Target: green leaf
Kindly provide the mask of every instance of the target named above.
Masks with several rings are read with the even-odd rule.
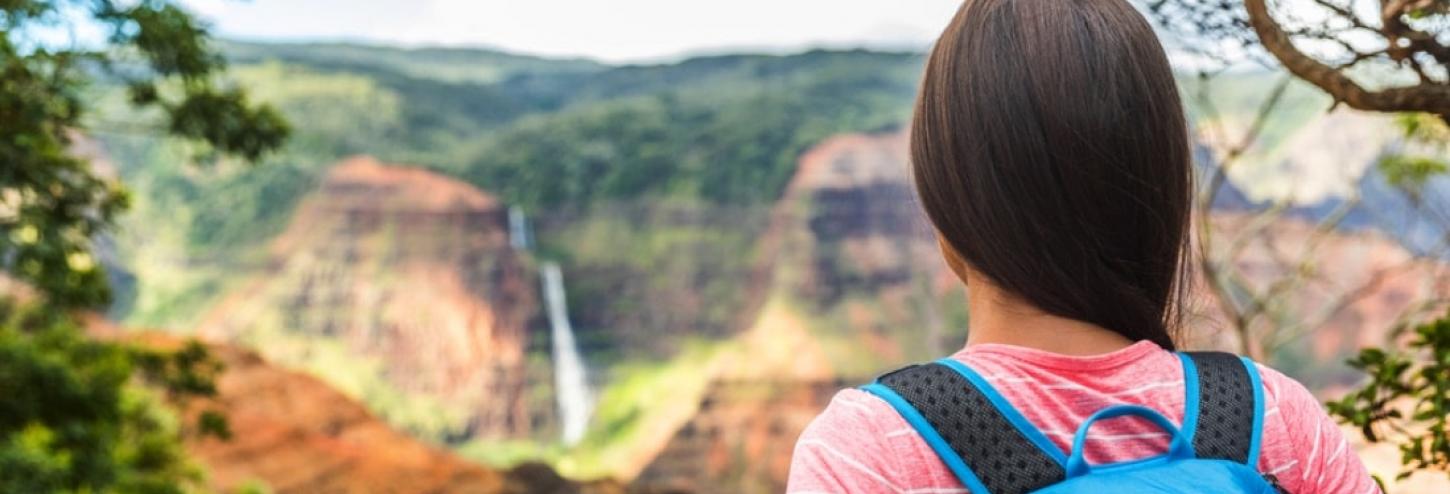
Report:
[[[1414,333],[1418,336],[1409,342],[1409,348],[1392,353],[1381,349],[1364,349],[1350,361],[1351,366],[1368,375],[1371,379],[1359,389],[1329,403],[1328,410],[1343,422],[1358,426],[1361,433],[1370,443],[1393,439],[1400,447],[1402,470],[1397,478],[1404,479],[1418,471],[1427,470],[1450,471],[1450,440],[1446,433],[1450,426],[1450,362],[1444,356],[1450,352],[1450,320],[1448,316],[1417,326]],[[1383,436],[1373,424],[1385,421],[1392,426],[1380,428],[1396,434],[1390,437]],[[1412,411],[1407,415],[1402,411],[1405,407]]]

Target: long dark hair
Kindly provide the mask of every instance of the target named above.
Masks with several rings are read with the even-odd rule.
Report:
[[[1183,296],[1192,192],[1189,140],[1174,76],[1164,52],[1149,24],[1124,0],[967,0],[936,44],[927,64],[910,134],[913,175],[924,208],[939,233],[971,267],[1003,289],[1047,313],[1102,326],[1134,340],[1149,340],[1173,350]]]

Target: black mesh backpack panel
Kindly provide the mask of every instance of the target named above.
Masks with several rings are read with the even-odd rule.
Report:
[[[1066,477],[1064,468],[1037,446],[1020,430],[976,387],[963,375],[943,364],[933,363],[908,367],[882,376],[876,382],[894,392],[915,409],[990,492],[977,494],[1025,494],[1063,481]],[[1231,354],[1214,352],[1184,353],[1194,364],[1199,393],[1185,398],[1197,402],[1199,412],[1193,435],[1193,446],[1198,458],[1248,462],[1254,437],[1255,401],[1254,384],[1243,361]]]
[[[1216,352],[1187,352],[1186,354],[1194,363],[1199,384],[1199,415],[1193,436],[1193,445],[1198,457],[1208,459],[1223,459],[1241,463],[1248,462],[1254,430],[1255,396],[1252,382],[1243,361],[1232,354]]]
[[[882,376],[878,382],[894,391],[913,406],[929,423],[982,482],[991,494],[1023,494],[1065,480],[1065,469],[1038,448],[997,409],[985,395],[960,374],[942,364],[932,363],[907,368]]]

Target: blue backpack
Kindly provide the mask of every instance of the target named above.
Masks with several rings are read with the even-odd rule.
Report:
[[[1065,454],[995,391],[990,384],[968,366],[951,358],[889,372],[862,389],[890,403],[914,428],[972,494],[1161,493],[1232,493],[1283,494],[1274,477],[1256,471],[1263,420],[1263,390],[1253,362],[1223,352],[1178,353],[1184,369],[1186,394],[1184,422],[1180,428],[1151,408],[1126,404],[1106,407],[1085,420],[1075,434],[1070,454]],[[1146,419],[1171,436],[1169,450],[1160,456],[1113,464],[1091,465],[1083,457],[1091,426],[1097,421],[1130,416]]]

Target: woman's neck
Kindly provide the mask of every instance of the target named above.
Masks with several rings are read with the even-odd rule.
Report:
[[[967,273],[967,285],[969,314],[969,333],[966,345],[985,344],[1004,344],[1030,348],[1058,354],[1082,356],[1104,354],[1133,345],[1133,341],[1115,332],[1090,323],[1050,315],[1005,292],[975,273]]]

